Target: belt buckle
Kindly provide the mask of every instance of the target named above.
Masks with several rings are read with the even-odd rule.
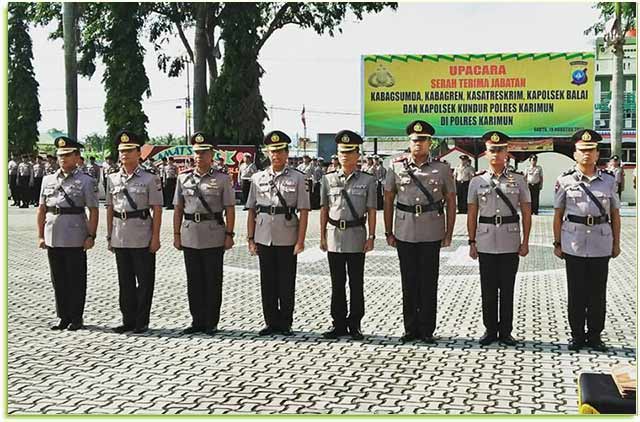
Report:
[[[59,206],[55,206],[54,209],[53,214],[56,215],[60,215],[61,213],[61,208]]]
[[[595,224],[595,220],[594,216],[588,215],[586,218],[586,225],[589,226],[593,226]]]
[[[269,215],[276,215],[276,208],[278,207],[271,205],[269,211]]]
[[[345,230],[346,228],[346,221],[344,220],[339,220],[339,229],[341,230]]]
[[[197,224],[198,223],[201,221],[201,216],[199,212],[195,212],[197,213],[194,213],[194,220]]]
[[[123,210],[121,213],[121,219],[123,220],[127,220],[127,214],[126,210]]]
[[[422,209],[422,205],[415,205],[415,214],[416,216],[420,216],[421,215],[423,211]]]
[[[495,216],[495,225],[500,226],[502,223],[502,217],[503,219],[502,215],[499,215]]]

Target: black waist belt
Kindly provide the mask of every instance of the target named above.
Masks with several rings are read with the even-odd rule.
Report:
[[[147,219],[150,215],[149,209],[141,209],[143,210],[127,211],[120,212],[114,211],[113,213],[114,217],[124,220],[128,219],[129,218],[134,218]]]
[[[267,213],[271,215],[282,214],[292,214],[296,212],[296,208],[292,207],[269,206],[265,206],[259,205],[256,208],[258,212],[263,213],[261,212]]]
[[[204,213],[195,213],[191,214],[185,213],[184,216],[185,220],[197,222],[203,221],[214,220],[218,221],[220,224],[224,224],[223,216],[222,212],[216,212],[212,214]]]
[[[598,217],[590,216],[586,216],[567,215],[567,220],[571,222],[582,224],[590,226],[601,224],[609,223],[609,215],[603,216],[596,216]]]
[[[516,223],[519,222],[519,215],[503,216],[498,215],[491,217],[487,217],[479,216],[479,223],[491,224],[496,225],[512,223]]]
[[[403,211],[419,215],[425,212],[438,210],[437,211],[442,213],[442,204],[439,202],[435,202],[427,205],[407,205],[400,203],[396,203],[396,208]]]
[[[84,212],[84,207],[46,207],[46,212],[49,213],[53,213],[54,215],[65,214],[83,214]]]
[[[342,230],[353,227],[360,227],[358,226],[364,227],[365,225],[366,217],[362,217],[361,219],[348,221],[346,220],[335,220],[331,218],[328,219],[328,222],[332,225]]]

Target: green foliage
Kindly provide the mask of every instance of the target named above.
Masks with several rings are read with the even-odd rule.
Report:
[[[9,152],[17,154],[33,152],[38,139],[37,125],[41,118],[38,90],[39,85],[35,78],[32,62],[33,57],[31,37],[28,32],[27,21],[31,7],[29,3],[9,3],[8,30],[8,130]]]
[[[173,146],[178,145],[185,145],[185,140],[184,136],[176,136],[171,133],[156,137],[151,137],[148,143],[154,145],[169,145]]]
[[[616,3],[612,2],[599,2],[594,5],[594,8],[600,9],[600,21],[585,30],[585,34],[588,35],[592,33],[596,35],[604,34],[604,24],[610,19],[615,16],[616,11],[615,10]],[[620,26],[623,33],[625,33],[629,30],[636,27],[636,2],[620,2],[619,4],[621,17]]]

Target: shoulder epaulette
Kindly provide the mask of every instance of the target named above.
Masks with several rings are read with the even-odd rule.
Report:
[[[327,175],[332,174],[338,172],[335,170],[331,170],[333,171],[326,172],[325,175]]]
[[[187,168],[180,170],[179,174],[183,174],[191,172],[193,172],[194,169],[192,168]]]
[[[562,176],[570,175],[576,172],[577,171],[573,168],[571,169],[570,169],[562,173]]]
[[[289,168],[292,170],[294,170],[301,174],[305,175],[305,172],[302,171],[296,168],[292,167]]]
[[[613,177],[615,177],[615,173],[614,175],[613,171],[606,169],[602,169],[601,172],[605,174],[609,175]]]
[[[402,156],[401,156],[393,160],[394,163],[399,163],[405,161],[406,161],[407,157],[404,155]]]
[[[143,168],[143,170],[151,174],[157,174],[157,170],[153,168]]]
[[[476,173],[475,173],[473,177],[481,176],[482,175],[486,173],[486,170],[482,170],[480,171]]]

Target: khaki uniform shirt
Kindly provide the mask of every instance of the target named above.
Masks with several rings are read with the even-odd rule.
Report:
[[[18,165],[14,160],[10,160],[8,164],[8,174],[11,175],[17,175]]]
[[[505,169],[501,175],[495,175],[488,171],[484,171],[473,178],[470,183],[467,200],[468,204],[478,204],[478,216],[487,217],[493,217],[499,215],[503,217],[511,216],[512,212],[508,206],[498,195],[489,182],[493,181],[510,201],[514,208],[519,211],[521,202],[531,202],[530,191],[523,176]],[[486,223],[478,223],[476,231],[476,245],[478,252],[491,254],[516,253],[521,243],[520,222],[511,223],[498,225]]]
[[[375,166],[374,175],[379,183],[384,183],[386,176],[387,172],[386,168],[382,165],[381,164]]]
[[[435,202],[443,200],[448,193],[455,193],[455,184],[448,165],[444,163],[429,158],[419,167],[413,162],[412,157],[408,156],[394,161],[388,170],[385,182],[385,191],[394,192],[398,203],[411,206],[418,205],[427,205],[427,199],[409,175],[405,166],[405,162],[425,188],[430,192]],[[400,210],[395,208],[394,236],[400,241],[416,243],[443,240],[445,233],[445,214],[439,215],[437,210],[429,211],[418,215]]]
[[[274,183],[284,198],[288,207],[294,207],[298,209],[310,209],[310,201],[303,173],[286,165],[282,172],[275,173],[271,167],[257,173],[253,177],[247,201],[246,208],[255,208],[259,205],[281,207],[276,191],[270,182]],[[295,244],[297,240],[299,222],[298,217],[294,215],[290,220],[286,220],[285,214],[270,215],[258,212],[256,218],[256,224],[254,236],[255,243],[270,246],[290,246]]]
[[[129,212],[134,210],[124,194],[125,187],[139,210],[149,209],[153,206],[163,206],[163,199],[161,182],[158,176],[151,173],[138,166],[131,175],[127,175],[124,167],[119,171],[108,176],[108,182],[106,200],[106,205],[112,205],[114,210],[120,213],[124,211]],[[150,215],[147,219],[137,218],[129,218],[125,220],[113,217],[113,230],[111,234],[111,246],[117,248],[144,248],[149,246],[152,235],[152,219]]]
[[[590,178],[582,174],[579,169],[575,168],[558,177],[555,188],[554,208],[564,208],[564,219],[561,232],[561,247],[563,252],[572,255],[582,257],[603,257],[612,255],[613,237],[611,224],[607,223],[588,226],[584,224],[571,222],[566,219],[567,215],[599,217],[601,213],[595,204],[578,184],[582,182],[600,202],[609,216],[612,208],[620,208],[620,200],[617,194],[615,176],[608,172],[597,170],[596,174]]]
[[[240,179],[243,180],[251,180],[251,177],[258,171],[257,166],[253,162],[249,164],[243,162],[239,165],[239,169]]]
[[[65,175],[62,170],[58,170],[53,174],[44,176],[40,193],[39,204],[49,207],[58,207],[63,208],[72,206],[59,188],[61,187],[73,201],[75,207],[98,208],[97,186],[94,179],[76,169],[69,175]],[[48,212],[45,218],[45,244],[49,247],[82,247],[88,235],[87,218],[86,214],[60,214],[56,215]]]
[[[319,165],[315,165],[312,171],[312,179],[314,184],[317,183],[321,183],[322,178],[325,174],[323,168]]]
[[[307,179],[311,179],[312,177],[312,173],[313,167],[312,163],[307,164],[303,163],[299,165],[298,164],[297,170],[298,170],[304,174],[306,180]]]
[[[162,174],[165,179],[170,179],[177,178],[178,176],[178,169],[176,165],[174,164],[168,164],[162,167]]]
[[[33,171],[32,166],[30,163],[26,162],[22,162],[18,164],[17,171],[18,176],[23,177],[24,177],[28,176],[33,177]]]
[[[36,178],[43,178],[45,174],[45,169],[44,164],[36,163],[33,166],[33,177]]]
[[[475,176],[475,171],[473,167],[468,165],[458,165],[454,170],[454,177],[457,182],[466,182],[471,180]]]
[[[341,169],[336,172],[328,173],[322,179],[320,201],[321,207],[328,207],[330,219],[350,221],[356,220],[341,192],[345,190],[351,200],[358,218],[366,217],[368,209],[376,209],[377,202],[376,191],[376,178],[366,173],[357,170],[347,177]],[[363,252],[367,235],[366,222],[364,227],[360,226],[347,228],[343,230],[327,223],[327,246],[329,252],[356,253]]]
[[[527,182],[529,184],[538,184],[542,182],[543,178],[543,171],[541,166],[537,165],[536,166],[532,166],[528,167],[525,171]]]
[[[198,189],[213,213],[223,212],[225,207],[235,206],[235,194],[230,176],[224,173],[219,172],[211,168],[206,174],[201,175],[195,170],[182,173],[178,176],[175,194],[173,201],[174,205],[183,205],[185,214],[208,214],[209,212],[198,197]],[[224,246],[226,226],[214,219],[197,222],[184,219],[180,229],[182,246],[196,249],[215,248]]]

